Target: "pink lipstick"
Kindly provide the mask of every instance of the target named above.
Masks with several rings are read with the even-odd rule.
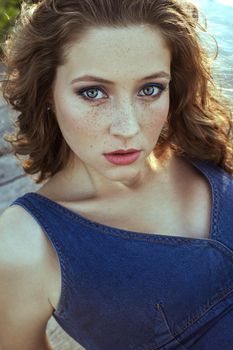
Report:
[[[128,150],[118,150],[104,155],[107,160],[113,164],[118,165],[128,165],[134,162],[139,158],[141,151],[139,150],[130,149]]]

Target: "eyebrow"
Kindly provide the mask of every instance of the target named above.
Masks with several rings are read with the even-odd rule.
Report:
[[[71,81],[71,85],[72,84],[76,82],[85,81],[90,81],[101,82],[106,84],[110,84],[112,85],[115,83],[109,80],[105,79],[104,79],[100,77],[88,75],[83,75],[82,77],[76,78]],[[163,71],[160,71],[160,72],[147,76],[139,80],[140,81],[148,80],[149,79],[162,78],[166,78],[171,79],[171,76],[167,73]]]

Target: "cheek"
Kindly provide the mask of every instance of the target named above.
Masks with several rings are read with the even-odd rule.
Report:
[[[70,106],[68,107],[63,105],[60,109],[57,110],[58,123],[59,123],[62,133],[67,136],[75,137],[90,136],[96,135],[99,133],[101,126],[98,122],[98,113],[94,109],[86,111],[84,109]]]
[[[160,132],[165,122],[166,122],[169,110],[169,103],[168,101],[162,102],[163,101],[156,103],[149,108],[145,108],[143,115],[143,126],[150,131],[154,131],[156,130]]]
[[[88,106],[83,103],[80,103],[76,96],[58,85],[59,86],[55,86],[54,93],[55,111],[57,120],[62,133],[66,139],[68,137],[73,137],[77,136],[82,137],[83,134],[88,135],[93,135],[99,132],[100,127],[98,115],[98,111],[94,107]]]

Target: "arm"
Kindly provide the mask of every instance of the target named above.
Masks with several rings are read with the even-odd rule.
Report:
[[[39,239],[39,233],[34,231],[35,227],[30,226],[27,221],[23,220],[16,207],[11,207],[4,212],[0,218],[0,350],[51,350],[46,334],[46,327],[53,310],[48,298],[48,285],[49,285],[46,260],[46,255],[44,254],[43,245]]]
[[[46,342],[46,346],[45,350],[53,350],[51,346],[47,337],[47,335],[45,340]]]

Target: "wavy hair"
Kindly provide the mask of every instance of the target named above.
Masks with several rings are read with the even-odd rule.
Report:
[[[66,50],[73,40],[80,38],[89,28],[108,27],[120,27],[143,24],[159,30],[171,51],[172,59],[171,63],[170,104],[168,119],[161,133],[157,144],[154,150],[155,155],[162,154],[168,148],[178,154],[182,154],[202,160],[211,160],[229,173],[233,175],[232,114],[232,107],[229,101],[222,96],[212,74],[212,68],[213,62],[204,48],[200,38],[200,32],[206,32],[206,26],[201,24],[199,9],[189,2],[181,0],[42,0],[33,3],[28,1],[23,1],[21,13],[3,46],[4,58],[4,63],[7,69],[5,78],[2,85],[3,95],[7,102],[19,113],[15,125],[15,132],[5,136],[5,140],[11,143],[14,153],[17,157],[23,155],[27,159],[21,160],[24,171],[29,174],[39,174],[35,183],[40,183],[65,167],[69,157],[70,150],[62,135],[53,112],[48,119],[47,110],[48,102],[58,66],[64,64],[66,57]]]

